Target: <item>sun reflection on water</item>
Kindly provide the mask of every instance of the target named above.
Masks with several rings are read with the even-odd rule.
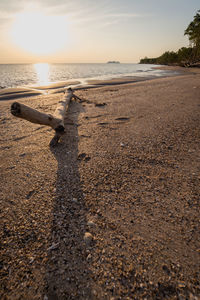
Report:
[[[46,85],[50,83],[49,78],[49,64],[47,63],[38,63],[34,64],[34,67],[37,75],[38,83],[41,87],[41,85]]]

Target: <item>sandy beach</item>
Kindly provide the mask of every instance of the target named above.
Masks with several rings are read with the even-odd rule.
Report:
[[[124,299],[200,299],[200,238],[199,209],[200,151],[199,147],[200,127],[200,71],[193,69],[180,76],[137,82],[103,86],[99,88],[76,90],[77,96],[88,101],[81,103],[71,101],[66,117],[66,133],[56,147],[52,148],[48,144],[55,133],[50,128],[25,121],[11,116],[10,107],[13,100],[0,101],[0,156],[1,162],[0,197],[1,201],[0,296],[2,300],[36,299],[49,300],[80,299],[107,299],[111,300]],[[53,113],[63,93],[54,93],[47,95],[38,95],[16,100],[46,113]]]

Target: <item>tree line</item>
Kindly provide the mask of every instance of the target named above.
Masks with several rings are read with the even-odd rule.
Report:
[[[172,51],[168,51],[164,52],[161,56],[154,58],[150,58],[146,57],[140,60],[141,65],[142,64],[152,64],[173,65],[189,66],[191,65],[200,64],[200,10],[198,10],[192,21],[185,30],[184,35],[187,35],[189,39],[190,45],[189,47],[184,47],[180,48],[177,52]]]

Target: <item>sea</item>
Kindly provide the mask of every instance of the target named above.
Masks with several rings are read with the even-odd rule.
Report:
[[[21,87],[40,86],[71,80],[78,80],[83,84],[87,82],[87,80],[103,80],[126,77],[146,77],[144,78],[160,77],[174,75],[174,72],[167,70],[161,70],[155,67],[155,65],[145,64],[123,63],[58,63],[54,64],[40,63],[35,64],[0,64],[0,89]]]

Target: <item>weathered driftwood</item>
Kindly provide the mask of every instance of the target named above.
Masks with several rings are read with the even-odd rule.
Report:
[[[64,133],[64,120],[65,114],[72,97],[74,97],[73,92],[71,88],[70,88],[65,92],[64,97],[64,99],[59,101],[56,109],[54,114],[53,115],[40,112],[40,111],[33,109],[26,105],[15,102],[11,105],[11,113],[15,116],[24,119],[33,123],[50,126],[51,127],[55,130],[55,135],[49,144],[53,146],[53,145],[57,144],[60,138]]]
[[[55,134],[53,138],[50,143],[51,146],[55,146],[58,142],[60,138],[64,133],[65,128],[64,126],[64,122],[65,114],[68,108],[68,106],[73,96],[73,92],[71,88],[68,88],[67,91],[64,96],[64,100],[60,100],[58,103],[57,107],[54,114],[54,119],[56,120],[60,120],[59,124],[58,124],[55,129]]]
[[[50,126],[51,127],[54,129],[59,125],[60,121],[59,119],[53,118],[55,117],[49,114],[43,113],[37,110],[23,104],[17,103],[19,102],[14,102],[11,106],[11,113],[15,116],[24,119],[33,123]]]
[[[67,90],[67,93],[65,93],[64,98],[64,99],[59,101],[56,109],[54,113],[54,118],[58,120],[60,120],[60,122],[59,126],[63,126],[64,128],[64,119],[66,111],[71,100],[73,96],[73,92],[71,88]]]

